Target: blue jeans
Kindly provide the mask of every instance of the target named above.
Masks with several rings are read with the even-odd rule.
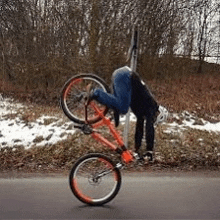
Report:
[[[119,112],[119,114],[126,114],[128,111],[131,101],[131,77],[129,68],[125,67],[116,70],[113,74],[112,80],[113,82],[113,94],[107,93],[100,89],[95,90],[93,94],[93,98],[102,104]]]

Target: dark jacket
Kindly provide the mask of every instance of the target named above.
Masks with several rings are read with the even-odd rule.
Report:
[[[132,72],[131,77],[131,86],[132,90],[131,99],[131,103],[130,105],[131,109],[136,116],[137,118],[145,116],[148,118],[155,117],[156,113],[158,110],[158,105],[147,87],[141,80],[138,74],[134,72]]]

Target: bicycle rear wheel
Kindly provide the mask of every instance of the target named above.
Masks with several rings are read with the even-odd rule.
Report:
[[[110,91],[109,87],[107,85],[102,79],[97,76],[93,74],[80,74],[73,77],[67,81],[63,88],[61,95],[61,106],[65,114],[68,118],[76,123],[80,124],[84,124],[85,122],[85,105],[86,97],[88,96],[87,91],[88,86],[92,89],[101,89],[104,91],[109,93]],[[102,119],[98,116],[90,106],[88,106],[87,111],[88,116],[87,117],[87,121],[90,125],[91,124],[95,123]],[[107,113],[108,109],[107,107],[95,101],[94,100],[101,110],[104,116]]]
[[[99,153],[91,153],[93,154],[88,154],[78,160],[74,165],[70,173],[69,180],[70,186],[73,193],[78,199],[84,203],[91,205],[102,205],[112,200],[116,196],[119,191],[121,184],[121,176],[120,171],[110,159],[104,155]]]

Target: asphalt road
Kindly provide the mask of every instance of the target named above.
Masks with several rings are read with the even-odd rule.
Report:
[[[9,178],[0,178],[0,219],[75,219],[79,218],[84,219],[220,219],[220,177],[219,173],[205,175],[203,174],[175,174],[165,173],[161,174],[137,173],[129,174],[124,172],[122,187],[115,199],[106,205],[101,207],[92,207],[83,204],[74,197],[69,188],[67,176],[51,177],[47,177]]]

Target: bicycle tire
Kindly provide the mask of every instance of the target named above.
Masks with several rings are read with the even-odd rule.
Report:
[[[119,169],[117,168],[112,160],[106,156],[100,153],[90,153],[78,159],[72,168],[69,177],[69,181],[70,187],[73,193],[80,201],[89,205],[98,206],[102,205],[111,201],[118,193],[120,189],[121,183],[121,174]]]
[[[108,86],[103,79],[94,74],[80,74],[75,76],[74,76],[67,81],[64,86],[62,90],[60,99],[61,107],[64,113],[68,118],[74,122],[79,124],[83,124],[86,123],[85,120],[85,101],[84,97],[87,93],[86,92],[86,88],[90,83],[94,89],[100,88],[104,91],[110,93],[110,90]],[[88,114],[87,123],[92,124],[97,122],[101,120],[101,116],[95,115],[96,114],[93,109],[88,107]],[[102,110],[103,115],[107,114],[108,110],[107,106],[105,106],[95,101],[94,101]]]

